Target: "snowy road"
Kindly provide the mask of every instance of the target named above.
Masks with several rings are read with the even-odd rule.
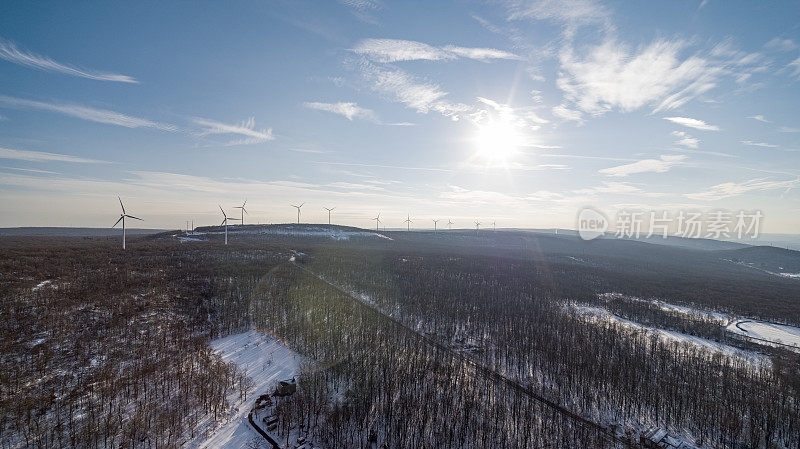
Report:
[[[733,333],[768,343],[784,346],[789,346],[800,349],[800,328],[792,326],[753,320],[744,319],[733,322],[727,326],[727,330]]]

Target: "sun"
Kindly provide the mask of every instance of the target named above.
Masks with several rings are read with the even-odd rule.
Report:
[[[502,120],[493,120],[479,126],[473,140],[477,150],[477,156],[488,163],[496,163],[503,164],[509,161],[518,152],[519,148],[522,144],[522,137],[516,127],[508,121]]]

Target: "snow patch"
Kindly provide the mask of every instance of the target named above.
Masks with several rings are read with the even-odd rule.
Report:
[[[254,388],[248,395],[247,403],[240,401],[238,392],[234,390],[228,393],[228,401],[231,407],[228,417],[215,423],[212,415],[199,424],[195,432],[202,435],[185,446],[193,448],[243,448],[255,437],[262,440],[264,439],[254,431],[247,420],[247,415],[252,405],[259,394],[271,392],[270,387],[280,380],[297,376],[303,357],[289,349],[271,335],[252,330],[247,332],[233,335],[214,340],[210,344],[211,348],[221,356],[224,361],[234,363],[254,381]]]

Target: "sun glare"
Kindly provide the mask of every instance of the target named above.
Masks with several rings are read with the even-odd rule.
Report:
[[[474,137],[474,142],[477,149],[477,155],[482,159],[490,163],[504,163],[511,159],[517,151],[522,142],[521,136],[515,126],[507,121],[499,120],[494,120],[479,127]]]

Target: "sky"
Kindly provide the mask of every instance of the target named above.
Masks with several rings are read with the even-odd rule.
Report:
[[[497,227],[574,228],[579,209],[590,206],[612,217],[624,210],[763,213],[762,232],[797,233],[800,214],[800,5],[795,1],[677,0],[664,3],[580,0],[416,1],[359,0],[311,1],[227,2],[0,2],[0,226],[111,226],[119,216],[119,195],[128,212],[145,220],[131,225],[150,228],[183,228],[189,219],[197,226],[220,224],[220,204],[230,216],[240,216],[237,207],[247,200],[245,223],[282,223],[296,220],[295,204],[302,204],[302,222],[327,222],[327,206],[335,224],[372,227],[379,212],[384,227],[402,227],[410,215],[415,228],[432,228],[434,219],[452,220],[456,228],[496,222]]]

